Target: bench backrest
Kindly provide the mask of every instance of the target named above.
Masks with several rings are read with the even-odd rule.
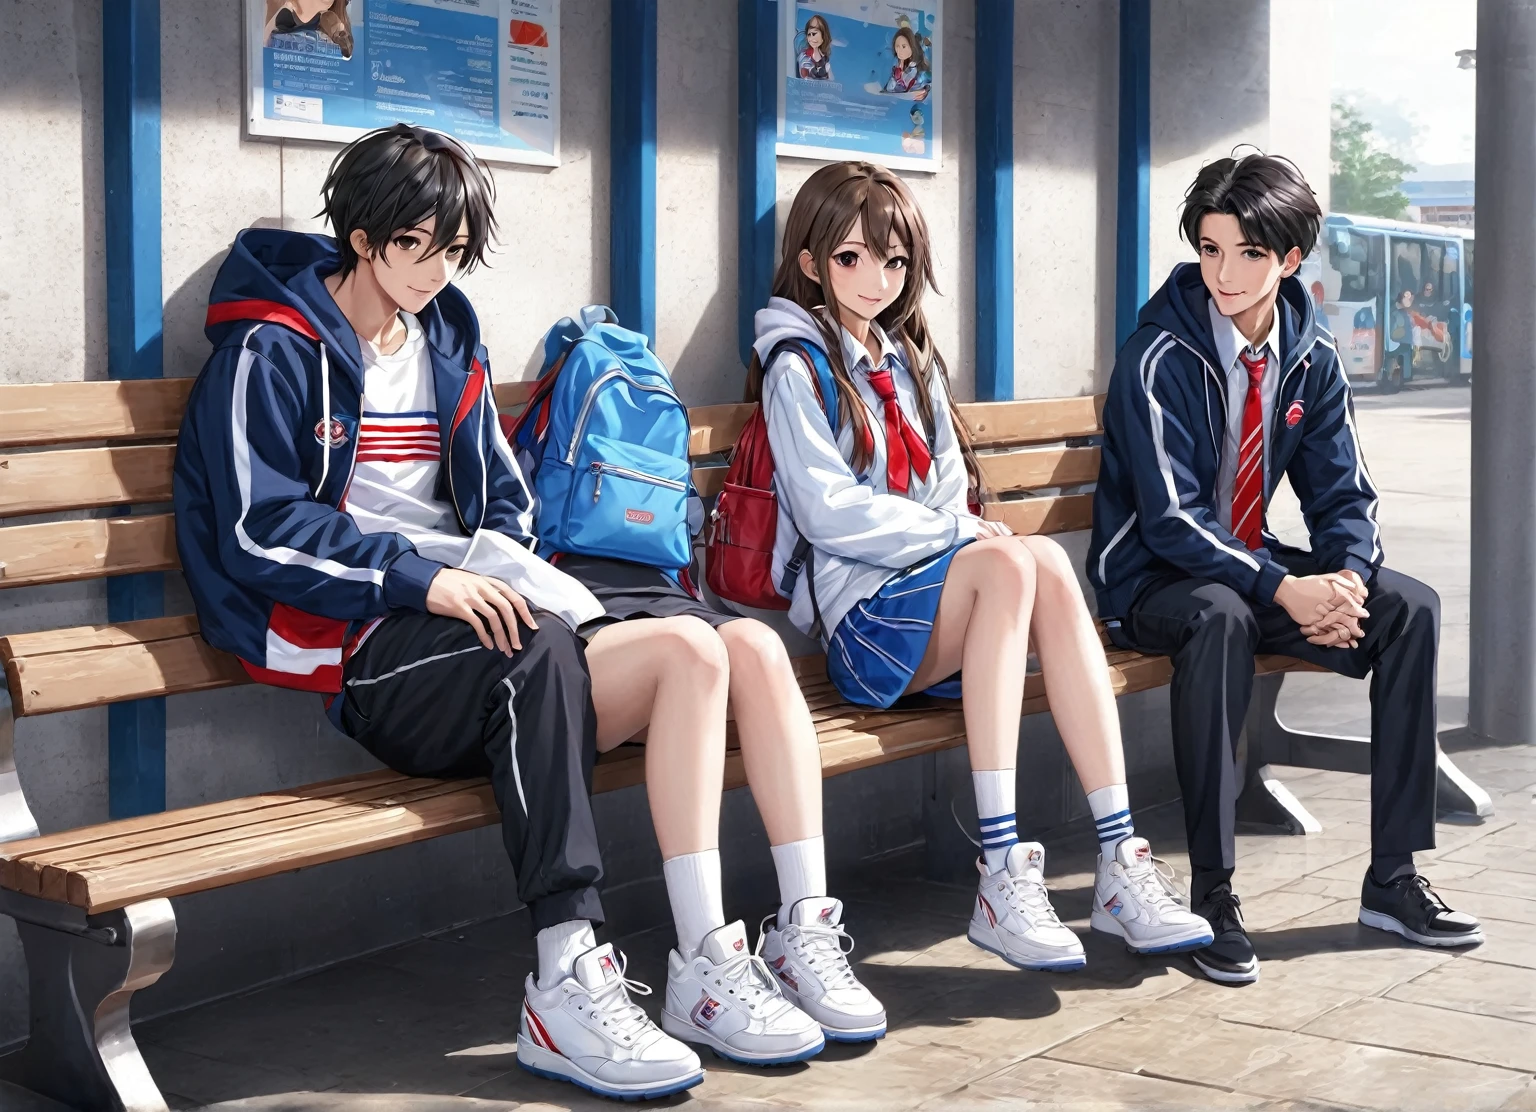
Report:
[[[177,569],[178,565],[170,502],[176,434],[192,379],[0,385],[0,589]],[[12,638],[0,636],[0,650],[17,714],[34,714],[245,682],[238,665],[200,642],[194,617],[181,616],[119,626],[101,626],[26,635],[31,682],[22,682]],[[1005,521],[1018,533],[1053,533],[1087,528],[1091,522],[1092,495],[1071,490],[1096,480],[1099,448],[1077,442],[1100,433],[1101,397],[1076,398],[966,404],[958,408],[978,448],[991,498],[985,514]],[[693,408],[690,447],[698,490],[707,498],[719,491],[725,472],[723,453],[733,446],[753,406],[734,404]],[[525,404],[532,387],[519,381],[494,388],[499,408],[512,411]],[[50,675],[45,657],[55,654],[61,674]],[[12,519],[42,516],[50,519],[12,524]],[[117,512],[82,516],[106,508]]]

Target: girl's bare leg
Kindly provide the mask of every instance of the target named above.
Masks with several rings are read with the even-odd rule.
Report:
[[[719,627],[718,634],[729,656],[729,694],[747,777],[772,846],[818,837],[822,834],[822,777],[816,731],[782,640],[766,624],[743,618]]]
[[[1126,781],[1119,719],[1106,665],[1104,650],[1069,557],[1058,543],[1044,535],[1010,538],[1032,552],[1036,569],[1035,602],[1031,632],[1055,723],[1085,793]]]
[[[961,670],[962,676],[962,703],[972,770],[1012,770],[1016,764],[1030,625],[1035,599],[1037,574],[1033,552],[1010,536],[978,540],[957,551],[949,567],[927,650],[907,690],[920,691]]]
[[[598,724],[598,750],[606,751],[646,731],[646,781],[650,808],[663,860],[717,848],[725,748],[725,720],[729,663],[722,641],[708,624],[697,618],[684,616],[660,619],[635,619],[606,626],[593,637],[586,651]]]

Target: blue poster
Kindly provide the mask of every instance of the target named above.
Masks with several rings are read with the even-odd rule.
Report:
[[[455,136],[486,159],[558,164],[559,77],[558,0],[247,0],[249,123],[252,134],[347,141],[368,130],[400,121],[427,126]]]
[[[892,167],[936,171],[940,164],[940,90],[941,0],[907,4],[882,0],[804,0],[782,3],[779,154],[825,159],[866,158]]]

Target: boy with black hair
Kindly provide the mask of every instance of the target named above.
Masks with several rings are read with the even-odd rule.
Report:
[[[256,681],[324,693],[330,720],[386,765],[412,777],[489,777],[501,812],[504,840],[538,936],[539,972],[528,978],[519,1038],[548,1052],[545,1071],[600,1093],[630,1099],[675,1093],[703,1080],[698,1056],[658,1029],[630,999],[622,959],[592,934],[603,917],[596,888],[603,874],[589,797],[597,734],[590,679],[577,626],[603,614],[591,592],[532,553],[532,498],[501,431],[475,313],[450,279],[481,262],[496,230],[490,174],[461,145],[440,133],[401,124],[363,136],[339,153],[324,184],[325,212],[337,238],[258,228],[240,232],[214,283],[206,323],[214,350],[194,387],[182,426],[175,469],[176,541],[206,640],[236,656]]]
[[[1312,191],[1295,166],[1280,158],[1252,155],[1205,166],[1186,194],[1180,232],[1199,251],[1199,264],[1180,264],[1141,310],[1138,329],[1120,350],[1110,384],[1088,572],[1115,644],[1173,658],[1172,727],[1192,864],[1191,906],[1211,922],[1215,940],[1193,957],[1210,979],[1235,984],[1256,981],[1259,967],[1234,895],[1235,748],[1249,702],[1257,653],[1295,656],[1355,678],[1372,677],[1372,860],[1363,881],[1359,921],[1429,946],[1461,946],[1483,940],[1477,920],[1448,908],[1414,867],[1412,853],[1435,845],[1437,595],[1426,585],[1383,567],[1375,490],[1362,458],[1348,385],[1334,344],[1294,272],[1315,244],[1322,216]],[[1310,535],[1310,552],[1282,545],[1265,528],[1265,508],[1283,474],[1298,496]]]

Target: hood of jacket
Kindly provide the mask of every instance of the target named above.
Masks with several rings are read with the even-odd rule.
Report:
[[[778,344],[791,340],[807,342],[825,349],[827,340],[813,313],[794,302],[781,297],[771,297],[766,307],[757,311],[754,317],[754,349],[759,359],[765,362]]]
[[[1209,318],[1210,296],[1197,263],[1180,263],[1174,267],[1167,280],[1144,305],[1138,317],[1138,325],[1167,331],[1194,350],[1213,368],[1221,367]],[[1302,282],[1293,275],[1280,281],[1276,309],[1280,313],[1281,365],[1288,366],[1297,354],[1310,349],[1319,334],[1319,326],[1313,304]]]
[[[323,282],[341,267],[334,239],[328,236],[254,227],[239,233],[217,274],[210,293],[205,332],[215,348],[241,336],[252,321],[279,323],[325,346],[334,361],[355,376],[359,390],[362,382],[362,361],[357,336]],[[427,342],[455,366],[469,369],[479,345],[479,323],[465,295],[449,283],[416,316]]]

